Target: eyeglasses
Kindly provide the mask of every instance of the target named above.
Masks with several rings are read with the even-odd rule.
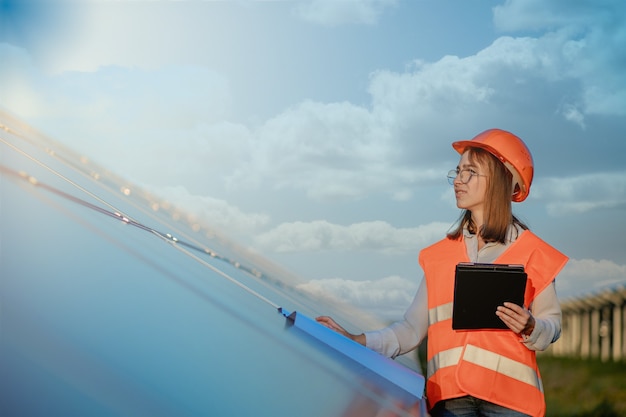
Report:
[[[447,178],[450,185],[454,185],[454,182],[458,176],[462,184],[467,184],[471,180],[472,176],[482,176],[486,177],[486,175],[480,174],[476,172],[472,169],[457,169],[448,171]]]

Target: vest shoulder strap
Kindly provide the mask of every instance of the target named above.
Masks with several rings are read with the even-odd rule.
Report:
[[[494,263],[523,264],[528,275],[529,279],[526,291],[525,299],[528,303],[539,293],[549,285],[555,278],[568,261],[568,257],[541,239],[529,230],[525,230],[520,236]]]

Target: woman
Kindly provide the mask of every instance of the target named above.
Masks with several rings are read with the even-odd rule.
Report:
[[[555,289],[554,279],[568,258],[538,238],[512,214],[511,201],[521,202],[528,196],[534,171],[531,153],[521,139],[511,133],[498,129],[491,129],[481,133],[471,140],[455,142],[451,145],[461,156],[457,169],[449,172],[448,179],[453,186],[458,207],[463,210],[457,225],[444,239],[421,251],[419,261],[425,275],[413,301],[401,321],[381,330],[355,335],[349,333],[328,316],[317,317],[320,323],[388,357],[395,357],[413,350],[428,336],[426,394],[429,411],[432,416],[545,416],[545,402],[535,352],[545,349],[559,338],[561,329],[561,312]],[[528,277],[523,306],[505,302],[495,313],[507,326],[507,330],[485,330],[455,331],[451,325],[455,265],[460,262],[523,264]]]

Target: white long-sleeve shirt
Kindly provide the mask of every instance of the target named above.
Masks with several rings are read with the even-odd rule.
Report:
[[[404,319],[395,323],[381,330],[365,332],[366,342],[367,347],[388,357],[395,357],[414,350],[423,340],[427,334],[428,324],[428,305],[426,280],[423,279],[411,304],[404,315]],[[540,351],[545,349],[560,337],[561,329],[561,311],[554,282],[538,294],[529,308],[535,320],[535,328],[529,336],[524,336],[521,341],[528,349]],[[487,243],[478,251],[478,240],[476,236],[464,230],[464,238],[469,259],[473,262],[484,263],[493,263],[510,245],[522,232],[521,228],[512,226],[509,229],[506,243]]]

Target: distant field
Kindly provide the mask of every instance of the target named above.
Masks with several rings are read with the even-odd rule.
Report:
[[[588,361],[548,357],[550,356],[539,355],[538,360],[545,390],[547,406],[547,417],[611,417],[626,416],[626,362],[613,363],[615,362],[603,363],[596,360]]]

